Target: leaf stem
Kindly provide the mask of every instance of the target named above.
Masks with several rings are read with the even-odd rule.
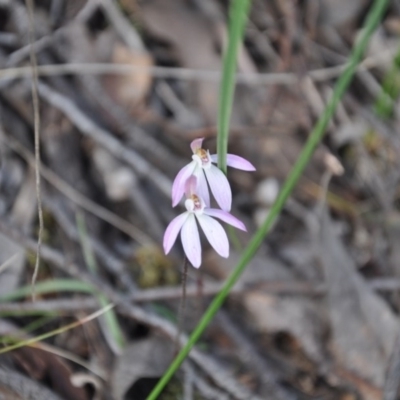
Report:
[[[229,38],[223,62],[222,80],[221,80],[219,104],[218,119],[217,152],[218,156],[218,166],[226,175],[227,171],[226,159],[228,142],[230,118],[231,116],[235,84],[235,76],[238,52],[241,44],[244,31],[251,2],[248,0],[232,0],[229,15]]]

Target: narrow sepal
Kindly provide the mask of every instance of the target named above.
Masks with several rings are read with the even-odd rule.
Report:
[[[176,217],[171,221],[166,230],[164,235],[163,244],[165,254],[168,254],[175,242],[180,230],[185,222],[189,215],[189,214],[190,213],[186,212]]]
[[[226,162],[227,162],[227,166],[246,171],[255,171],[256,169],[250,162],[243,158],[239,156],[227,153],[227,157]],[[218,154],[214,154],[210,156],[212,162],[217,163],[218,161]]]
[[[212,217],[218,218],[224,222],[229,224],[235,227],[240,230],[247,231],[247,230],[243,222],[229,213],[225,211],[217,209],[211,209],[207,208],[204,210],[204,214],[206,214]]]

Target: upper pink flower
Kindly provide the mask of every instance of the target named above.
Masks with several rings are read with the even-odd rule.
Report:
[[[185,184],[189,177],[193,175],[197,177],[197,192],[204,201],[208,208],[210,205],[210,197],[207,182],[207,180],[216,201],[223,211],[230,211],[232,200],[232,192],[228,180],[222,171],[211,163],[217,163],[217,154],[210,155],[209,151],[202,148],[202,143],[204,138],[194,140],[191,144],[191,148],[193,152],[193,161],[181,169],[174,180],[172,190],[172,206],[175,207],[181,199],[185,191]],[[247,171],[254,171],[255,167],[248,161],[241,157],[227,153],[227,165],[239,169]]]
[[[234,216],[223,210],[207,208],[205,203],[196,190],[197,186],[196,177],[193,176],[186,180],[185,189],[185,193],[187,198],[185,202],[186,211],[173,219],[168,226],[164,235],[163,245],[165,253],[168,254],[176,240],[177,236],[181,231],[181,238],[184,251],[188,259],[194,267],[198,268],[201,264],[201,247],[198,229],[196,218],[209,242],[219,255],[226,258],[229,256],[229,244],[227,236],[221,224],[212,217],[218,218],[223,221],[241,230],[246,231],[244,224]]]

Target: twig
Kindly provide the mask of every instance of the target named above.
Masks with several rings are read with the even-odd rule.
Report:
[[[104,380],[108,379],[105,373],[98,367],[90,364],[76,355],[70,352],[42,342],[37,343],[33,343],[28,346],[39,349],[67,359],[85,368],[89,371],[98,376]],[[0,329],[0,335],[4,338],[10,339],[14,342],[17,340],[21,341],[30,337],[25,331],[20,329],[14,325],[9,323],[5,325],[3,320]],[[33,303],[29,303],[35,305],[41,301]],[[97,311],[98,307],[98,303],[95,308]]]
[[[395,343],[393,351],[389,361],[389,364],[387,369],[386,380],[383,389],[383,400],[394,400],[398,399],[398,393],[400,386],[400,334],[399,334]]]
[[[184,371],[184,375],[183,394],[183,400],[193,400],[193,385],[195,378],[195,376],[193,368],[186,363],[185,363],[183,367]]]
[[[92,310],[98,308],[98,301],[94,298],[81,297],[72,299],[68,298],[64,299],[46,300],[38,300],[33,302],[0,303],[0,313],[33,313],[38,312],[42,313],[49,312],[54,312],[62,314],[76,314],[77,311],[82,310]]]
[[[98,0],[104,12],[108,18],[115,30],[119,35],[122,40],[132,49],[139,51],[145,52],[146,50],[140,36],[134,28],[132,23],[126,18],[124,16],[119,7],[113,2],[109,0]]]
[[[129,138],[127,145],[131,144],[140,154],[149,153],[156,162],[156,165],[162,165],[167,167],[172,165],[171,160],[177,157],[164,147],[160,141],[155,139],[152,135],[140,128],[125,109],[114,100],[104,88],[104,86],[99,80],[97,76],[83,76],[79,75],[78,78],[86,90],[93,98],[96,103],[101,107],[103,112],[112,117],[114,123],[118,126],[125,137]],[[87,40],[80,44],[84,49],[89,48],[91,45]],[[60,57],[64,56],[59,49]],[[183,161],[181,167],[185,165]]]
[[[37,247],[35,264],[31,282],[32,286],[32,299],[35,300],[35,283],[39,272],[40,254],[44,226],[42,205],[41,188],[40,159],[40,119],[39,108],[38,85],[38,80],[37,61],[33,43],[35,37],[34,26],[34,7],[33,0],[26,0],[25,2],[28,10],[29,26],[30,55],[30,59],[32,72],[32,94],[34,117],[34,139],[35,161],[35,171],[36,191],[39,226],[37,242]]]
[[[40,172],[44,179],[52,185],[72,201],[81,207],[86,211],[109,223],[111,225],[123,232],[139,243],[143,245],[153,244],[154,242],[150,237],[130,223],[110,211],[99,205],[76,190],[66,182],[59,177],[48,168],[41,164],[40,167]],[[7,135],[7,139],[2,142],[8,146],[26,160],[30,165],[34,165],[34,158],[28,150],[10,135]]]
[[[206,399],[213,400],[230,400],[231,398],[228,394],[212,387],[208,381],[202,377],[197,374],[196,374],[194,382],[194,384],[196,387],[202,394]]]
[[[148,233],[157,240],[155,241],[161,244],[165,228],[164,224],[161,222],[160,217],[155,211],[153,204],[149,201],[149,197],[144,191],[141,185],[139,180],[135,177],[134,184],[131,189],[129,194],[129,198],[132,202],[134,207],[139,215],[141,215],[146,224]]]
[[[216,82],[220,80],[221,75],[218,71],[184,68],[178,68],[155,66],[146,66],[146,67],[128,64],[94,63],[69,63],[60,65],[39,65],[37,71],[39,76],[53,76],[71,74],[79,75],[88,74],[96,74],[101,75],[105,74],[130,75],[134,73],[139,74],[149,74],[155,78],[171,78],[194,81],[198,80]],[[299,76],[293,73],[236,73],[236,82],[251,85],[292,85],[298,82]],[[337,66],[313,70],[309,71],[307,75],[314,81],[319,82],[330,80],[339,76],[345,68],[347,64],[342,64]],[[370,69],[382,65],[390,63],[396,52],[394,49],[385,51],[370,57],[365,58],[358,68],[366,68]],[[0,82],[15,79],[32,76],[32,71],[30,67],[15,67],[15,68],[0,69]]]
[[[212,359],[194,348],[189,355],[193,360],[199,366],[222,388],[232,395],[234,398],[246,400],[261,400],[258,396],[248,393],[248,391],[237,382],[230,377],[225,371],[221,370],[221,366]]]
[[[250,368],[256,371],[260,380],[264,387],[264,391],[272,398],[288,400],[288,399],[293,400],[295,397],[286,390],[285,390],[277,383],[280,377],[272,365],[265,360],[259,353],[253,344],[239,328],[233,322],[226,313],[220,312],[218,315],[218,319],[221,327],[231,338],[234,342],[237,349],[236,351],[242,362]]]
[[[20,253],[16,253],[3,262],[0,266],[0,274],[3,272],[15,262],[21,255]]]
[[[93,250],[109,272],[113,274],[126,289],[131,293],[135,292],[137,288],[135,283],[125,269],[125,265],[122,260],[119,259],[94,237],[87,238],[88,239]],[[69,238],[76,242],[79,240],[77,228],[75,224],[71,223],[71,219],[57,202],[50,198],[45,198],[44,201],[46,206],[53,214],[58,223]]]
[[[127,148],[122,144],[109,132],[99,126],[87,116],[68,98],[62,94],[52,89],[43,83],[39,83],[39,93],[45,100],[65,114],[75,125],[81,132],[94,140],[109,150],[113,154],[133,167],[139,176],[152,179],[161,192],[170,198],[172,183],[167,177],[156,169],[146,160],[135,151]]]
[[[315,118],[319,118],[323,112],[325,107],[325,103],[314,82],[309,77],[305,77],[300,83],[300,86],[304,95],[310,106],[312,113]],[[328,124],[328,129],[330,130],[334,127],[332,119]]]
[[[260,282],[257,287],[251,287],[239,285],[234,288],[231,293],[233,295],[243,294],[249,291],[253,291],[278,295],[323,296],[326,292],[326,285],[322,283],[313,283],[273,281]],[[79,300],[71,299],[62,299],[31,302],[15,303],[0,303],[0,312],[38,312],[42,311],[69,312],[75,312],[81,309],[94,309],[98,303],[93,299],[83,298]],[[181,298],[182,289],[180,286],[164,287],[142,290],[137,290],[126,299],[137,303],[142,303],[167,300],[176,300]],[[369,287],[375,291],[400,291],[400,279],[389,278],[376,278],[366,282]],[[205,285],[204,296],[212,296],[220,291],[222,283],[208,283]],[[197,297],[197,284],[189,284],[186,290],[186,297]]]
[[[50,332],[43,334],[39,336],[24,340],[20,342],[5,347],[0,349],[0,354],[3,354],[21,347],[33,344],[50,337],[54,336],[58,334],[77,327],[82,325],[95,319],[109,311],[111,309],[115,307],[114,304],[111,303],[87,316],[67,325],[61,327]]]
[[[67,25],[60,28],[48,35],[42,37],[38,39],[31,44],[24,46],[18,49],[13,52],[7,57],[6,66],[11,67],[15,66],[20,63],[26,58],[29,57],[31,45],[33,45],[35,53],[38,53],[53,43],[56,38],[65,31],[66,31],[71,24],[72,23],[68,23]],[[96,0],[88,0],[84,7],[79,11],[78,15],[74,18],[73,22],[80,21],[84,22],[90,16],[97,5],[98,1]]]

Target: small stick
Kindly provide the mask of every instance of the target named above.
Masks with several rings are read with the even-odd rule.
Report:
[[[34,5],[33,0],[25,0],[28,11],[29,23],[30,60],[32,72],[32,95],[34,118],[34,138],[35,160],[35,172],[37,205],[39,224],[39,229],[37,241],[36,260],[31,282],[32,286],[32,300],[35,301],[35,285],[39,270],[41,250],[43,231],[44,227],[41,192],[40,159],[40,120],[39,107],[38,84],[38,75],[36,54],[33,45],[35,33],[34,22]]]
[[[177,334],[176,343],[176,353],[178,353],[180,349],[180,336],[182,331],[184,319],[185,310],[186,302],[186,294],[187,296],[186,289],[187,275],[189,262],[186,256],[184,256],[183,264],[182,279],[182,296],[180,302],[178,318]]]
[[[200,270],[198,270],[197,273],[196,289],[197,291],[196,295],[197,299],[197,311],[198,319],[200,319],[202,315],[203,311],[203,307],[204,289],[204,285],[203,276]]]

